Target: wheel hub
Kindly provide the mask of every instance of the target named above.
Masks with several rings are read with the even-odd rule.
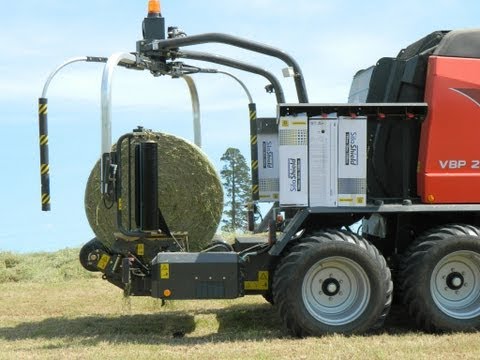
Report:
[[[480,256],[476,253],[472,251],[462,250],[447,255],[438,262],[431,275],[430,288],[433,300],[442,312],[451,317],[458,319],[470,319],[480,315]]]
[[[446,279],[446,283],[449,288],[453,290],[457,290],[463,287],[464,283],[464,280],[463,275],[457,272],[453,272],[448,275]]]
[[[330,279],[325,280],[322,285],[322,290],[325,295],[329,296],[333,296],[337,295],[340,291],[340,285],[339,281],[333,278],[328,278]]]
[[[320,260],[309,269],[305,276],[302,287],[302,298],[306,308],[311,315],[316,319],[328,325],[344,325],[354,320],[360,316],[367,306],[370,298],[370,283],[368,277],[365,272],[359,264],[348,258],[342,257],[331,257]]]

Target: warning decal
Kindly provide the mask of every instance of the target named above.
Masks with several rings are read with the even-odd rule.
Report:
[[[102,254],[101,258],[100,259],[97,264],[97,267],[102,270],[105,270],[110,260],[110,256],[106,255],[107,254]]]
[[[169,279],[169,264],[167,263],[163,263],[165,264],[160,264],[160,278],[163,279]]]
[[[268,290],[269,286],[269,275],[268,271],[259,271],[258,274],[258,280],[256,281],[245,281],[244,284],[244,289],[247,290]]]

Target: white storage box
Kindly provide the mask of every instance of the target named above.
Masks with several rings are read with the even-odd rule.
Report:
[[[366,164],[367,118],[363,117],[352,118],[348,117],[339,117],[338,122],[338,206],[366,206],[366,182],[367,175]]]
[[[334,118],[310,119],[309,124],[309,190],[310,206],[325,206],[330,207],[337,206],[337,149],[338,127],[338,121],[336,117]]]
[[[259,202],[274,202],[279,200],[279,193],[280,189],[279,182],[279,149],[278,128],[276,118],[259,118],[257,121],[257,138],[258,160],[259,192]]]
[[[281,117],[279,127],[279,156],[280,162],[279,166],[280,176],[280,205],[284,207],[301,206],[308,206],[308,149],[307,124],[308,120],[306,116],[293,116],[291,117]]]

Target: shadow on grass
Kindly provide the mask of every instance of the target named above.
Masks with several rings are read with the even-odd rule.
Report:
[[[72,343],[92,345],[105,341],[116,343],[127,343],[184,345],[190,343],[195,344],[207,342],[225,342],[243,340],[261,341],[265,339],[276,339],[288,336],[282,325],[274,307],[268,304],[257,304],[253,305],[232,305],[221,309],[207,310],[197,310],[190,313],[177,311],[167,311],[155,314],[122,316],[116,317],[94,316],[74,318],[51,318],[36,322],[23,323],[9,328],[0,328],[0,339],[11,341],[33,339],[67,340]],[[399,335],[416,331],[415,324],[405,316],[402,308],[396,306],[392,310],[384,328],[380,333],[390,335]],[[218,328],[199,329],[199,335],[192,334],[196,329],[195,315],[215,315],[218,322]]]
[[[32,322],[22,323],[16,326],[8,328],[0,328],[0,338],[11,341],[31,339],[65,339],[78,341],[82,343],[97,343],[102,341],[125,342],[154,342],[153,339],[164,338],[172,339],[177,336],[182,336],[195,330],[194,316],[179,312],[169,312],[158,314],[119,316],[115,317],[93,316],[74,318],[66,318],[62,317],[46,319],[38,322]]]

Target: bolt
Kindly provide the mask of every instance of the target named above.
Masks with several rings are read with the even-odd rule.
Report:
[[[323,292],[321,291],[320,290],[319,295],[323,295]]]
[[[460,273],[464,276],[465,275],[465,271],[463,271]]]
[[[334,299],[331,297],[329,297],[329,301],[332,301]]]
[[[452,284],[456,287],[460,286],[462,282],[461,278],[457,277],[454,277],[452,280]]]
[[[468,283],[466,281],[464,284],[464,287],[467,287],[468,285]]]
[[[336,291],[337,290],[337,286],[334,284],[332,283],[328,285],[327,288],[330,293],[332,293]]]
[[[333,274],[331,272],[329,275],[330,278],[333,278]]]
[[[458,295],[459,293],[458,289],[457,291],[456,289],[455,294]]]
[[[319,282],[322,283],[323,281],[323,279],[319,279]]]
[[[343,292],[341,291],[340,290],[338,294],[341,296],[343,295]]]
[[[339,283],[342,284],[343,282],[343,280],[339,280]]]
[[[451,272],[454,272],[455,270],[455,268],[451,268]]]
[[[445,287],[444,290],[447,291],[448,291],[448,287]]]
[[[441,277],[443,278],[441,279],[444,279],[445,281],[446,277],[445,275]]]

